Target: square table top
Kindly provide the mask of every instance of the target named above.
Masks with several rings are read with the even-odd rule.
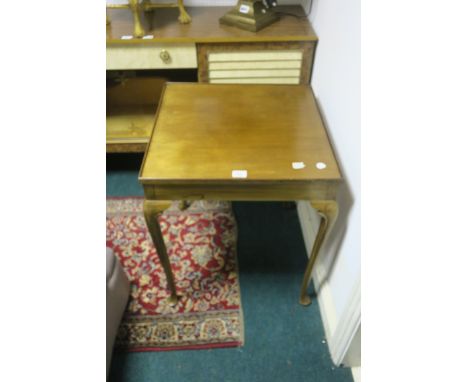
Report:
[[[341,179],[341,174],[315,101],[312,89],[305,85],[256,85],[181,83],[167,83],[162,95],[150,141],[147,147],[139,179],[142,184],[177,184],[196,183],[269,182],[332,180]]]

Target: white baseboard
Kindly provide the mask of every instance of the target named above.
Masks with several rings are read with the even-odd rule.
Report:
[[[361,380],[361,367],[355,367],[351,368],[351,369],[354,381],[355,382],[360,382]]]
[[[361,360],[360,332],[361,314],[361,285],[359,277],[352,289],[351,294],[346,307],[343,313],[339,319],[336,328],[329,346],[333,361],[337,364],[350,367],[355,367],[360,366]]]

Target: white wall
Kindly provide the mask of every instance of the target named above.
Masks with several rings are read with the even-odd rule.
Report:
[[[356,337],[360,322],[360,0],[313,0],[311,13],[309,19],[319,39],[315,59],[311,84],[313,88],[340,165],[345,181],[338,195],[340,215],[334,228],[331,242],[324,246],[313,273],[314,283],[319,295],[320,308],[332,357],[337,364],[356,357],[344,356],[342,350],[356,342]],[[319,221],[317,216],[308,203],[300,202],[298,208],[305,241],[310,252]],[[304,9],[309,10],[311,0],[303,0]]]
[[[345,230],[339,253],[329,276],[329,280],[338,318],[343,313],[351,291],[357,277],[360,277],[360,0],[313,0],[312,11],[309,18],[319,38],[311,83],[319,103],[328,130],[336,150],[339,162],[347,183],[340,196],[341,210],[348,214],[347,221],[339,220],[337,224],[337,231]],[[303,6],[308,10],[308,3]]]

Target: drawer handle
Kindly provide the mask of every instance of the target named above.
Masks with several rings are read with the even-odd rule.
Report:
[[[160,52],[160,57],[162,61],[166,64],[169,64],[171,61],[171,57],[168,51],[164,49]]]

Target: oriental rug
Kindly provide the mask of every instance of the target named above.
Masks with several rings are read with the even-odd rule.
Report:
[[[159,218],[176,283],[177,294],[181,297],[177,305],[171,306],[166,300],[171,295],[166,286],[166,278],[145,223],[143,212],[143,198],[108,198],[106,205],[106,245],[113,249],[131,282],[129,302],[117,335],[115,346],[118,350],[135,351],[150,351],[195,349],[242,346],[243,342],[243,326],[236,250],[237,228],[230,204],[226,202],[195,201],[188,209],[182,210],[176,201]]]

